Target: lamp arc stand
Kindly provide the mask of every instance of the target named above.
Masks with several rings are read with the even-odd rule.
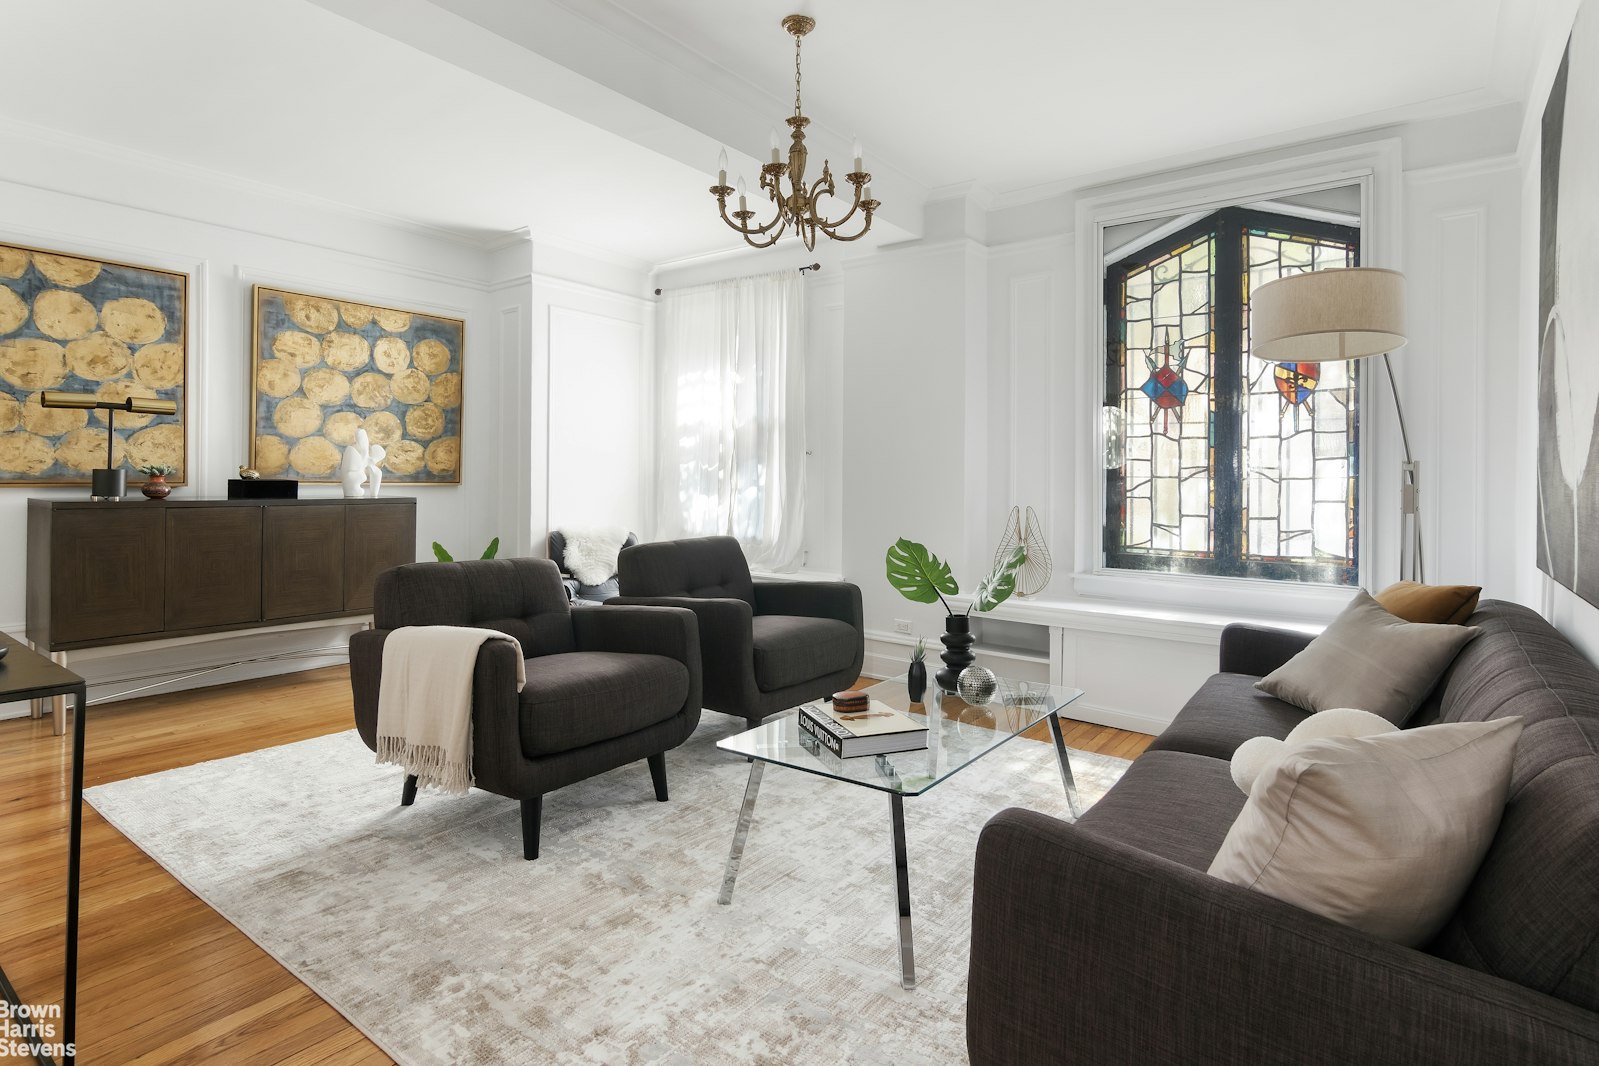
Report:
[[[1400,500],[1401,542],[1399,580],[1425,582],[1423,551],[1419,512],[1419,463],[1412,458],[1400,397],[1392,367],[1389,353],[1384,352],[1382,357],[1395,407],[1404,455]]]

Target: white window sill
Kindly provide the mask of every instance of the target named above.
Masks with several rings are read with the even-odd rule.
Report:
[[[804,581],[837,582],[845,580],[842,574],[817,570],[801,569],[788,572],[775,572],[752,569],[751,574],[752,578],[761,580],[782,581]]]
[[[1318,634],[1348,601],[1356,590],[1324,586],[1299,586],[1293,589],[1251,589],[1261,582],[1165,575],[1078,574],[1072,584],[1082,595],[1075,597],[1013,597],[982,617],[1092,632],[1214,643],[1225,625],[1242,622]],[[971,603],[971,596],[961,595],[950,600],[959,609]]]

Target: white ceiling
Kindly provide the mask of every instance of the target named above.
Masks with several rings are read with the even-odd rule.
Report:
[[[778,23],[793,8],[819,21],[805,48],[805,101],[815,154],[841,161],[852,133],[864,138],[889,237],[915,234],[927,190],[968,182],[1015,197],[1034,187],[1082,184],[1232,145],[1292,139],[1294,133],[1468,110],[1519,97],[1534,57],[1525,11],[1565,0],[1139,0],[1135,3],[991,0],[980,6],[886,0],[375,0],[58,0],[7,6],[7,40],[38,46],[3,46],[8,84],[49,90],[0,94],[0,116],[480,236],[519,229],[656,263],[735,246],[706,191],[718,144],[734,148],[734,170],[753,174],[771,128],[791,105],[792,43]],[[70,67],[50,42],[70,42]]]
[[[611,4],[741,79],[786,99],[792,75],[792,43],[780,26],[781,16],[798,7],[818,21],[803,50],[806,106],[830,124],[859,129],[882,153],[933,187],[973,181],[1002,193],[1367,115],[1423,106],[1470,106],[1490,83],[1502,0],[1343,0],[1336,4],[1298,0],[1138,0],[1134,2],[1063,2],[1059,0],[986,0],[981,6],[896,0],[576,0],[591,9]]]
[[[621,253],[649,262],[716,245],[721,237],[706,226],[703,173],[540,101],[531,99],[302,0],[245,3],[234,0],[52,0],[48,3],[7,5],[4,79],[14,90],[0,95],[0,117],[484,238],[527,227],[544,236]]]

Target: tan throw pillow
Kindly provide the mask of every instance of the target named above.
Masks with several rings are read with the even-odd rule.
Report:
[[[1262,774],[1209,869],[1209,873],[1382,938],[1413,947],[1429,942],[1455,910],[1496,834],[1508,788],[1522,719],[1512,717],[1487,722],[1448,724],[1355,738],[1327,738],[1301,747]]]
[[[1411,623],[1400,620],[1381,607],[1368,593],[1361,591],[1323,633],[1281,667],[1256,683],[1256,687],[1286,702],[1312,712],[1341,707],[1366,709],[1401,727],[1432,688],[1462,647],[1481,631],[1473,627]]]
[[[1476,610],[1481,590],[1478,586],[1448,586],[1428,585],[1410,581],[1400,581],[1385,588],[1375,596],[1376,601],[1390,613],[1407,622],[1435,624],[1464,624]]]

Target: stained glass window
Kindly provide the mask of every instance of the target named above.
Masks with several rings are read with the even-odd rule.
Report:
[[[1107,472],[1105,555],[1109,567],[1353,584],[1358,573],[1358,377],[1351,363],[1268,363],[1248,356],[1248,295],[1253,288],[1286,274],[1357,265],[1358,231],[1349,227],[1229,207],[1114,264],[1106,273],[1107,353],[1106,404],[1120,410],[1122,448]]]

